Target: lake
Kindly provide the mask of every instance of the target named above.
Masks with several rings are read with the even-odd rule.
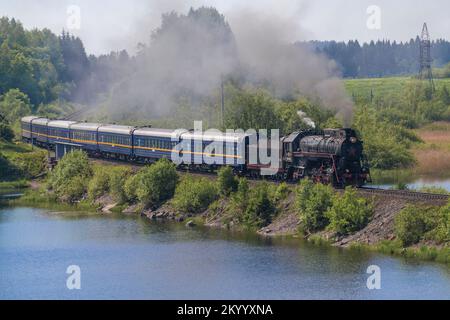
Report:
[[[181,224],[152,222],[146,218],[117,215],[103,216],[98,214],[70,213],[60,213],[42,209],[4,207],[0,211],[0,299],[417,299],[450,299],[450,267],[435,263],[411,261],[370,252],[362,252],[309,244],[299,239],[270,239],[246,233],[238,233],[201,227],[188,228]],[[381,271],[381,290],[369,290],[365,284],[369,276],[366,272],[369,265],[378,265]],[[81,290],[68,290],[66,268],[71,265],[79,266],[81,273]]]

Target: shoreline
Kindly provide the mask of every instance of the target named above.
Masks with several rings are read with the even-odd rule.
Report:
[[[402,209],[412,203],[418,204],[417,201],[402,199],[393,199],[392,197],[379,195],[375,196],[359,192],[358,195],[371,198],[374,202],[375,212],[372,218],[366,226],[360,230],[346,236],[339,236],[329,231],[321,231],[305,235],[299,231],[300,220],[295,203],[295,192],[291,191],[288,197],[280,202],[278,206],[278,212],[270,224],[262,228],[248,228],[232,220],[224,210],[230,199],[220,199],[212,206],[197,214],[181,213],[172,207],[170,199],[155,209],[144,209],[138,204],[119,205],[112,200],[111,196],[107,195],[100,197],[93,202],[83,200],[75,204],[61,203],[50,197],[39,196],[39,189],[33,188],[23,197],[7,201],[8,205],[19,206],[21,205],[63,211],[83,211],[89,213],[104,215],[112,214],[139,215],[154,221],[171,221],[182,224],[189,228],[199,225],[211,228],[218,228],[233,231],[249,231],[264,237],[289,237],[300,238],[313,244],[326,245],[349,250],[358,250],[371,251],[398,257],[450,264],[450,248],[447,243],[443,245],[427,241],[421,241],[411,246],[403,247],[395,237],[394,232],[394,218]],[[420,205],[425,205],[421,200]]]

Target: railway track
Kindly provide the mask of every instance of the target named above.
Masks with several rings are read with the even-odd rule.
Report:
[[[441,194],[425,193],[413,191],[405,190],[395,190],[381,189],[366,187],[361,187],[357,189],[361,192],[370,193],[375,195],[377,194],[382,195],[386,195],[411,200],[417,200],[438,201],[447,201],[450,197],[449,195]]]
[[[450,199],[450,195],[440,194],[426,193],[407,190],[399,190],[383,189],[367,187],[358,187],[358,192],[369,194],[389,196],[409,200],[425,201],[430,202],[435,201],[441,204],[446,202]],[[104,159],[90,158],[95,163],[108,163],[113,164],[128,165],[132,166],[137,169],[145,165],[143,164],[132,164],[123,161],[111,159]],[[183,170],[179,170],[179,172],[198,176],[202,176],[211,177],[216,176],[216,173],[208,172],[204,172]],[[249,178],[251,182],[264,181],[271,182],[276,184],[280,183],[278,181],[268,180],[261,180]]]

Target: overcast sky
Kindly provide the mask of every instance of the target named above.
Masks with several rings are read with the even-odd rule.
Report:
[[[421,30],[423,22],[427,21],[431,38],[443,38],[450,39],[450,0],[444,0],[272,0],[38,0],[0,0],[0,15],[18,18],[28,28],[36,27],[41,28],[46,27],[59,34],[64,29],[71,27],[69,31],[81,37],[88,53],[98,54],[116,50],[126,49],[133,53],[138,42],[148,42],[151,30],[159,25],[161,13],[173,10],[186,13],[189,7],[213,6],[226,16],[232,27],[234,17],[249,12],[257,13],[269,20],[273,15],[291,22],[292,30],[292,40],[343,40],[356,39],[363,41],[386,39],[404,41],[416,36]],[[367,9],[374,4],[380,9],[379,24],[377,18],[377,10],[367,13]],[[77,7],[80,12],[78,20]],[[368,19],[371,29],[367,26]]]

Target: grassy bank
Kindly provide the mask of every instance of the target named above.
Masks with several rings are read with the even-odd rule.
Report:
[[[426,261],[430,261],[448,264],[450,264],[450,247],[444,247],[425,245],[420,245],[412,247],[403,247],[399,241],[385,240],[375,245],[368,245],[359,243],[353,244],[349,247],[350,250],[367,251],[371,251],[378,252],[383,254],[406,258],[407,259],[412,259]]]
[[[28,181],[46,172],[47,157],[47,152],[38,148],[31,148],[31,146],[20,142],[9,142],[0,139],[0,188],[22,188],[28,186]]]
[[[29,189],[25,191],[24,195],[19,198],[10,200],[8,202],[9,205],[16,206],[33,207],[38,208],[55,210],[62,211],[73,211],[94,212],[98,212],[100,207],[89,201],[83,200],[71,203],[62,202],[53,194],[49,193],[44,189]]]

